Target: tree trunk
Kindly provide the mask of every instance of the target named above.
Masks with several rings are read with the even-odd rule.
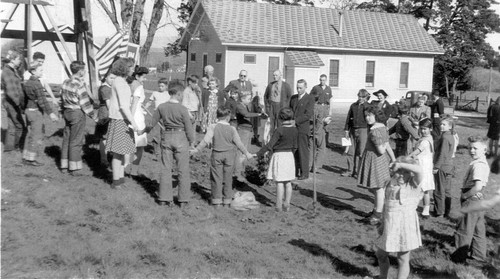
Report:
[[[133,0],[121,0],[120,5],[121,3],[121,11],[122,27],[128,31],[130,26],[130,21],[132,17],[133,11]]]
[[[110,0],[111,10],[108,8],[104,1],[105,0],[98,0],[99,3],[104,10],[107,15],[110,19],[114,26],[117,31],[121,30],[119,29],[121,28],[116,15],[116,8],[114,0]]]
[[[429,30],[430,24],[430,18],[432,17],[428,16],[426,20],[426,22],[424,26],[424,28],[427,32]],[[432,11],[434,0],[430,0],[429,10]]]
[[[164,0],[155,0],[151,17],[150,23],[148,29],[146,40],[144,44],[140,50],[140,63],[144,64],[147,62],[148,54],[150,49],[156,32],[160,21],[162,17],[164,8]]]
[[[134,7],[133,14],[131,29],[131,42],[135,43],[136,44],[140,44],[140,34],[141,24],[144,13],[144,5],[146,0],[136,0]]]

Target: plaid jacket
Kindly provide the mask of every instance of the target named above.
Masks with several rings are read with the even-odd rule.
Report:
[[[25,98],[23,90],[21,83],[22,79],[18,74],[17,71],[8,65],[7,65],[2,69],[1,80],[1,89],[4,91],[6,99],[13,102],[16,105],[24,109],[25,103]]]
[[[64,81],[61,87],[62,109],[81,109],[90,117],[94,119],[95,118],[95,114],[91,100],[86,88],[84,80],[73,75],[72,77]]]
[[[48,114],[52,113],[52,109],[51,105],[47,100],[45,96],[45,90],[39,79],[35,76],[31,76],[30,79],[25,82],[24,87],[27,101],[26,108],[28,109],[32,108],[36,108],[40,109],[43,113]]]

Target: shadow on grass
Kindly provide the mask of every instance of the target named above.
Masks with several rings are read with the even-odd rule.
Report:
[[[341,200],[346,200],[353,201],[357,199],[363,199],[367,201],[372,202],[374,201],[373,196],[370,196],[359,192],[352,189],[342,187],[338,187],[335,189],[340,190],[346,192],[352,195],[352,197],[347,199],[342,198],[344,199]]]
[[[47,156],[53,158],[54,161],[57,167],[60,168],[61,154],[61,147],[59,146],[51,145],[53,146],[49,146],[45,147],[44,152]]]
[[[287,242],[290,244],[298,247],[310,253],[315,256],[326,257],[331,263],[335,270],[345,276],[367,276],[371,274],[368,269],[363,267],[359,267],[348,262],[342,260],[336,257],[329,252],[318,245],[313,243],[309,243],[302,239],[294,239]]]
[[[99,140],[93,135],[86,135],[85,140],[86,144],[83,145],[82,149],[83,153],[82,158],[87,164],[92,173],[93,176],[102,180],[107,183],[111,183],[112,179],[110,171],[100,163],[100,152],[98,148],[92,148],[91,145],[99,144]]]
[[[132,179],[138,183],[144,190],[147,193],[153,198],[156,200],[157,198],[157,193],[159,186],[158,182],[147,177],[143,176],[133,176]]]
[[[233,189],[239,191],[247,191],[251,192],[255,195],[256,201],[257,201],[262,204],[268,206],[274,206],[275,203],[269,199],[265,196],[261,194],[252,187],[246,183],[244,182],[238,181],[237,179],[233,179]]]
[[[335,198],[333,198],[324,194],[320,192],[317,192],[317,200],[323,207],[330,208],[336,210],[345,211],[343,210],[351,211],[352,213],[361,217],[366,217],[366,212],[362,211],[359,210],[354,207]],[[303,195],[312,198],[313,196],[313,191],[308,189],[301,188],[297,185],[296,188],[302,196]]]
[[[434,242],[442,248],[444,248],[444,244],[446,243],[452,246],[454,245],[455,241],[454,237],[453,235],[443,234],[437,232],[433,230],[422,230],[422,235],[427,236],[433,239],[434,240],[428,240],[429,244]]]
[[[207,188],[202,185],[201,185],[196,182],[192,182],[191,185],[191,189],[196,193],[200,195],[201,199],[205,200],[208,203],[206,204],[210,204],[211,200],[211,189]]]
[[[345,171],[347,170],[345,168],[337,167],[339,166],[334,166],[324,165],[323,168],[324,169],[327,171],[335,173],[340,175],[341,174]]]

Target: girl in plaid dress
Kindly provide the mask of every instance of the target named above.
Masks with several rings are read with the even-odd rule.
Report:
[[[361,160],[358,178],[358,186],[365,187],[374,193],[375,197],[374,208],[368,217],[366,221],[373,225],[378,224],[382,216],[382,212],[384,204],[384,188],[387,182],[390,178],[389,169],[389,165],[390,161],[395,161],[394,153],[389,144],[389,138],[386,126],[383,124],[386,119],[385,113],[376,106],[370,106],[365,109],[365,118],[369,128],[369,133],[365,149]]]

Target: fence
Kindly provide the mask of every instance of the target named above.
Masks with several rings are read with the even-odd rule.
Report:
[[[455,110],[470,111],[481,112],[486,113],[488,106],[488,101],[487,97],[474,95],[472,96],[466,96],[464,93],[463,96],[453,96],[452,95],[451,100],[448,100],[450,106],[454,105]],[[490,103],[495,101],[492,99],[490,99]]]

